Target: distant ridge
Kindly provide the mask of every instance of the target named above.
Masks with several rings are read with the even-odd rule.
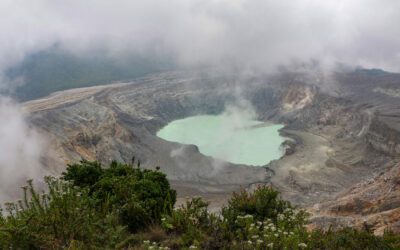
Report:
[[[146,75],[150,73],[162,72],[173,68],[170,63],[172,61],[165,58],[160,59],[153,55],[132,54],[124,56],[124,58],[117,59],[107,56],[104,52],[100,52],[82,55],[76,55],[60,49],[53,48],[46,50],[40,51],[27,56],[19,65],[9,69],[6,74],[9,79],[15,80],[20,78],[24,80],[24,84],[15,88],[11,94],[20,101],[26,101],[46,96],[53,92],[67,89],[92,86],[110,83],[115,81],[128,80]]]

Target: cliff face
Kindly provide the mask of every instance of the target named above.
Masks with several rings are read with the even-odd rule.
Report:
[[[399,206],[389,200],[397,200],[398,194],[394,189],[389,194],[377,191],[389,188],[391,181],[379,181],[380,185],[362,184],[367,180],[380,176],[390,177],[397,183],[394,176],[398,175],[400,132],[400,98],[391,96],[385,99],[386,91],[373,91],[372,87],[378,80],[364,75],[344,74],[335,76],[336,85],[340,91],[334,95],[318,83],[296,74],[285,74],[275,77],[263,77],[244,79],[240,85],[228,77],[208,75],[203,72],[169,72],[138,79],[132,82],[59,92],[43,99],[31,101],[23,104],[31,113],[30,122],[48,138],[50,147],[59,157],[59,165],[53,172],[60,173],[65,167],[64,162],[74,162],[81,159],[98,160],[106,165],[113,159],[129,162],[133,155],[141,161],[143,167],[153,168],[159,164],[180,194],[186,196],[201,195],[219,207],[227,197],[241,186],[248,187],[258,183],[269,183],[281,191],[283,197],[300,206],[309,207],[320,204],[318,208],[313,210],[320,219],[314,219],[318,225],[323,226],[329,221],[336,220],[338,226],[356,222],[352,218],[370,213],[366,216],[389,216],[395,224],[398,219],[387,215],[388,211],[395,211]],[[256,167],[233,164],[202,155],[193,145],[183,145],[162,140],[155,135],[158,130],[173,120],[199,114],[219,114],[227,106],[244,100],[251,103],[259,120],[279,122],[286,125],[281,134],[289,139],[285,145],[291,145],[291,153],[263,167]],[[400,82],[400,78],[392,77],[382,88],[393,88]],[[43,162],[49,166],[55,163],[54,157],[44,157]],[[362,185],[358,190],[370,191],[351,193],[355,186]],[[373,193],[375,200],[368,199],[368,193]]]
[[[397,233],[400,233],[400,165],[398,163],[381,172],[367,180],[357,184],[352,187],[345,193],[337,197],[333,200],[324,202],[316,205],[310,210],[314,215],[312,220],[317,226],[321,226],[327,228],[333,223],[334,227],[349,226],[355,226],[360,228],[365,227],[371,229],[377,234],[383,234],[384,230],[390,229]]]
[[[315,87],[314,89],[309,86],[294,85],[289,88],[288,89],[282,99],[281,103],[281,107],[286,111],[290,111],[299,110],[304,108],[312,103],[316,93],[315,92]]]
[[[342,90],[344,98],[352,101],[351,108],[347,108],[347,115],[354,118],[344,119],[345,115],[337,111],[332,122],[332,116],[323,119],[324,124],[334,124],[346,122],[346,126],[340,130],[333,143],[347,147],[352,143],[340,144],[347,135],[359,139],[353,152],[358,152],[359,160],[355,161],[356,157],[345,166],[353,169],[360,167],[366,171],[371,170],[370,174],[364,175],[350,187],[338,195],[316,204],[309,209],[313,216],[313,226],[328,228],[331,224],[335,227],[352,226],[371,228],[376,234],[382,234],[386,228],[400,233],[400,193],[399,189],[400,163],[400,115],[400,98],[393,94],[400,86],[400,74],[390,74],[372,75],[367,72],[355,72],[335,76]],[[343,159],[350,152],[344,149],[338,151]],[[351,122],[355,126],[348,126]]]
[[[384,153],[390,155],[394,157],[400,157],[400,135],[399,131],[394,129],[390,127],[382,121],[379,120],[378,115],[372,121],[367,134],[366,137],[367,142],[375,149]]]

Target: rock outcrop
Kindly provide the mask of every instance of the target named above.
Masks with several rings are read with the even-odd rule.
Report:
[[[400,135],[399,131],[392,128],[383,122],[380,121],[377,115],[372,121],[369,127],[366,137],[367,142],[375,149],[389,155],[396,157],[400,157]]]
[[[383,234],[384,231],[390,229],[397,233],[400,233],[400,164],[398,163],[391,167],[368,179],[356,184],[343,194],[330,201],[326,201],[315,205],[310,210],[313,214],[312,222],[327,229],[331,224],[335,227],[352,226],[360,228],[367,228],[375,232],[375,234]]]

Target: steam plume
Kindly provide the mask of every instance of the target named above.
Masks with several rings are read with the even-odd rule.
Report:
[[[42,152],[42,140],[38,134],[32,129],[28,127],[24,115],[17,105],[7,98],[2,98],[0,101],[0,115],[1,119],[0,132],[0,204],[14,198],[21,192],[17,187],[26,184],[26,180],[29,178],[38,178],[40,169],[40,156]]]

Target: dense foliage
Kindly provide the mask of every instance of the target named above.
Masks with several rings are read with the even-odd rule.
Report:
[[[64,179],[71,182],[76,187],[88,190],[91,197],[99,207],[108,211],[117,211],[122,223],[128,226],[130,231],[134,232],[155,221],[159,221],[162,214],[170,213],[176,200],[176,191],[171,189],[169,183],[164,174],[158,171],[146,170],[139,169],[140,162],[137,168],[113,161],[108,169],[101,168],[100,164],[96,162],[81,161],[81,164],[77,164],[69,165],[66,172],[62,174]]]
[[[30,181],[28,186],[24,187],[24,200],[6,204],[9,216],[2,219],[0,235],[1,246],[26,248],[31,247],[57,247],[66,246],[71,244],[88,245],[95,247],[116,247],[117,243],[128,243],[132,233],[143,230],[151,224],[159,222],[162,214],[170,214],[176,199],[176,191],[171,189],[165,174],[158,171],[154,171],[119,163],[113,161],[108,168],[102,168],[100,164],[96,162],[81,161],[80,164],[69,165],[61,180],[49,177],[45,178],[49,191],[38,195]]]
[[[280,199],[279,192],[268,186],[258,186],[252,193],[244,190],[233,195],[226,206],[218,213],[209,213],[207,203],[198,198],[187,200],[185,205],[173,209],[177,194],[170,187],[165,175],[158,168],[154,171],[140,168],[140,163],[134,166],[134,158],[131,165],[112,162],[108,168],[102,168],[99,163],[84,161],[69,166],[61,179],[45,177],[48,191],[39,194],[34,188],[31,180],[23,189],[25,199],[6,204],[6,210],[0,218],[0,248],[25,249],[33,248],[58,249],[64,248],[73,249],[113,249],[117,248],[144,249],[361,249],[392,249],[400,247],[400,237],[387,231],[382,237],[376,236],[369,231],[346,228],[337,231],[307,230],[307,213],[294,207],[288,202]]]

